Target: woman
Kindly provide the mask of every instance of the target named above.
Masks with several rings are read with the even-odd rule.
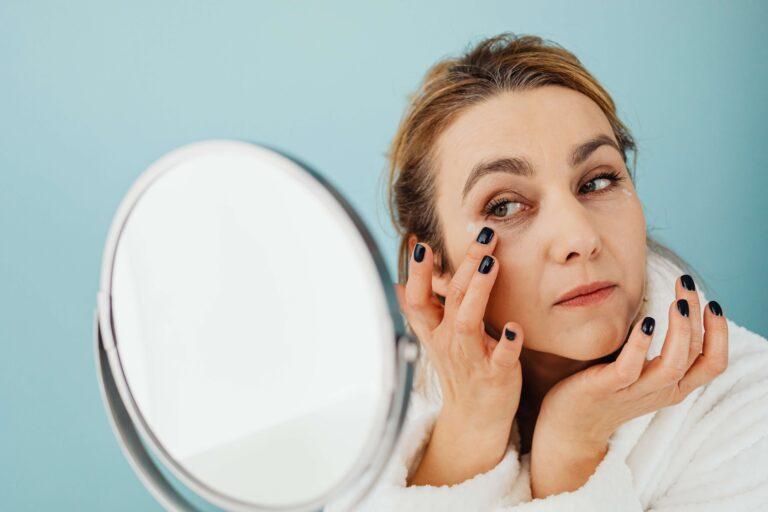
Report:
[[[401,239],[398,294],[409,328],[421,342],[422,356],[402,437],[383,476],[359,509],[372,511],[567,510],[768,510],[768,342],[725,317],[721,306],[704,295],[705,282],[682,259],[647,236],[645,218],[626,155],[636,149],[630,133],[618,118],[612,98],[570,52],[537,37],[503,34],[483,41],[457,59],[447,59],[432,66],[402,121],[391,150],[390,202]]]

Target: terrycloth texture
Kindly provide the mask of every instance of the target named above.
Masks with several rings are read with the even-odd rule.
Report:
[[[456,511],[533,512],[556,511],[653,511],[662,512],[747,511],[768,510],[768,340],[729,320],[729,365],[725,372],[706,385],[696,389],[681,403],[634,419],[621,426],[610,438],[607,453],[587,482],[579,489],[532,501],[530,485],[530,452],[519,458],[519,434],[517,423],[513,422],[511,441],[504,459],[489,471],[452,486],[405,486],[407,476],[420,462],[440,407],[437,402],[413,392],[404,428],[393,455],[380,479],[356,510],[363,512]],[[674,264],[655,253],[648,252],[648,314],[656,319],[656,326],[647,359],[660,355],[668,324],[668,307],[675,298],[674,282],[683,272]],[[702,307],[710,300],[699,290]]]

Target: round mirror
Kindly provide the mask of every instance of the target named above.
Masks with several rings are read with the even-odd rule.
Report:
[[[181,501],[139,453],[145,445],[181,482],[209,502],[229,510],[318,510],[332,502],[351,504],[362,498],[380,472],[392,449],[404,417],[417,347],[406,334],[389,276],[371,236],[345,199],[315,172],[294,159],[265,147],[237,141],[205,141],[180,148],[161,158],[140,177],[121,204],[110,231],[104,256],[99,296],[97,342],[105,396],[121,441],[144,481],[161,501]],[[124,407],[129,421],[120,421],[119,409]],[[133,428],[141,446],[124,430]]]

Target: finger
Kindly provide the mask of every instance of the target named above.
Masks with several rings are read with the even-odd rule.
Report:
[[[485,346],[484,319],[487,303],[498,272],[498,265],[493,255],[485,255],[478,266],[470,282],[464,297],[457,311],[453,325],[458,341],[462,346],[463,351],[471,357],[478,359],[486,355]]]
[[[397,300],[401,311],[405,312],[407,308],[405,294],[405,285],[398,283],[393,283],[393,287],[394,287]]]
[[[609,391],[617,391],[633,385],[639,378],[645,366],[647,352],[650,346],[655,325],[655,319],[651,317],[645,317],[641,322],[637,322],[633,327],[627,340],[615,361],[600,369],[598,376],[598,385]]]
[[[691,332],[691,326],[688,315],[688,305],[686,299],[679,299],[671,303],[669,307],[669,325],[660,356],[656,356],[647,366],[647,370],[643,373],[635,385],[637,391],[643,394],[653,392],[678,382],[686,374]]]
[[[704,337],[703,352],[698,357],[690,369],[679,383],[680,392],[685,396],[698,387],[710,381],[726,370],[728,363],[728,326],[726,317],[722,315],[722,309],[716,301],[710,301],[704,313]]]
[[[519,362],[519,354],[520,356],[523,340],[523,333],[522,328],[519,324],[512,322],[508,322],[502,330],[500,338],[491,355],[491,365],[503,371],[507,371],[513,369]]]
[[[689,274],[685,274],[676,280],[675,286],[677,299],[687,299],[689,306],[689,317],[691,325],[691,340],[687,363],[687,369],[691,366],[701,352],[703,343],[703,332],[701,311],[699,294],[696,290],[695,282]]]
[[[408,278],[405,288],[406,315],[414,330],[421,329],[432,331],[439,325],[442,319],[442,309],[432,291],[433,252],[427,243],[416,243],[411,254],[408,269]]]
[[[483,227],[475,239],[470,244],[467,250],[464,258],[452,277],[447,289],[445,300],[445,311],[444,313],[446,321],[453,322],[459,307],[464,298],[469,283],[475,274],[483,256],[492,253],[497,243],[497,238],[491,228],[487,227]]]

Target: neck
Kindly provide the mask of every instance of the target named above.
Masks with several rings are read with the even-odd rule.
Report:
[[[612,361],[620,353],[620,348],[613,353],[595,360],[584,361],[571,359],[550,353],[536,351],[523,347],[520,357],[524,384],[521,397],[521,407],[524,403],[526,414],[533,418],[537,416],[543,399],[552,387],[560,381],[595,364]]]
[[[532,350],[524,347],[520,355],[520,361],[522,368],[524,386],[521,401],[525,402],[528,413],[536,417],[544,397],[551,388],[561,380],[582,370],[591,365],[593,361],[581,361],[570,359],[554,354]]]

